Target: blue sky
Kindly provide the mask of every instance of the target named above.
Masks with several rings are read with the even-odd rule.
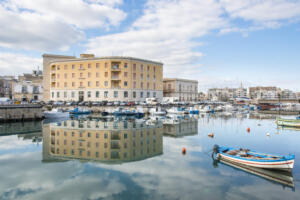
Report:
[[[238,87],[242,82],[244,86],[271,85],[300,91],[300,63],[299,59],[300,45],[300,0],[294,0],[159,0],[63,0],[56,2],[49,0],[1,0],[0,5],[0,63],[1,75],[16,75],[30,71],[37,66],[42,66],[41,54],[46,53],[73,55],[78,56],[81,52],[93,53],[97,56],[107,56],[112,55],[131,56],[164,62],[164,76],[198,79],[200,91],[212,87]]]

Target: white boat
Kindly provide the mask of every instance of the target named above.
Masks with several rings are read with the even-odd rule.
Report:
[[[285,119],[279,118],[276,120],[276,124],[280,126],[291,127],[300,128],[300,120],[298,119]]]
[[[206,113],[208,113],[212,111],[211,108],[212,107],[208,105],[206,106],[202,107],[204,108],[199,109],[199,112]]]
[[[278,155],[274,155],[262,153],[251,151],[247,149],[240,149],[221,146],[216,145],[213,150],[217,153],[217,157],[231,162],[238,163],[249,166],[254,167],[268,169],[284,170],[289,171],[293,170],[295,155],[291,154],[287,156]]]
[[[161,107],[154,107],[156,108],[151,108],[149,111],[150,114],[153,115],[166,115],[166,111],[162,110]]]
[[[58,109],[53,109],[50,111],[44,111],[43,113],[44,117],[49,119],[50,118],[68,118],[69,116],[69,112],[63,112],[62,110]]]
[[[167,109],[167,113],[170,114],[180,114],[178,115],[183,114],[188,114],[188,112],[181,108],[177,107],[173,107],[169,109]]]

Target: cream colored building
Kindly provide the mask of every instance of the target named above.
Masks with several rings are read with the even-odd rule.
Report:
[[[107,121],[109,122],[82,120],[69,120],[56,124],[45,124],[43,128],[43,161],[50,161],[54,159],[64,160],[75,159],[85,160],[87,161],[92,160],[104,162],[110,162],[117,163],[126,162],[144,159],[162,154],[163,132],[163,126],[161,122],[154,125],[147,125],[144,123],[139,123],[128,121]]]
[[[197,101],[198,99],[198,82],[197,80],[193,80],[174,78],[164,78],[163,81],[163,96],[166,97],[176,97],[180,100],[178,101]]]
[[[165,122],[163,124],[163,133],[165,136],[178,137],[182,137],[186,136],[197,135],[198,133],[198,119],[194,118],[190,118],[186,119],[180,119],[179,122],[174,123],[174,121],[170,120],[165,120]]]
[[[43,70],[44,82],[43,80],[44,94],[44,100],[59,100],[66,101],[70,100],[79,101],[100,101],[104,100],[111,101],[141,101],[147,98],[154,97],[161,101],[163,94],[163,89],[162,85],[163,77],[163,63],[129,57],[121,57],[117,56],[105,57],[96,57],[92,54],[81,54],[79,58],[68,56],[61,56],[45,54],[43,56],[44,61]]]

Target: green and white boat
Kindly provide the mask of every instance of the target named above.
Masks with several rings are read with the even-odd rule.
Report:
[[[276,123],[278,126],[293,127],[300,128],[300,119],[287,119],[277,118]]]

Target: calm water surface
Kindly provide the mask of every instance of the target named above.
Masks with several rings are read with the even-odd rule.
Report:
[[[300,199],[300,130],[278,129],[274,123],[275,119],[270,116],[251,115],[226,118],[218,116],[205,115],[198,118],[181,119],[179,124],[171,120],[160,121],[128,120],[109,120],[105,121],[89,120],[68,120],[57,123],[24,123],[2,124],[0,129],[0,199],[146,199]],[[222,163],[214,162],[211,156],[211,150],[214,144],[247,148],[262,152],[281,154],[296,153],[296,159],[293,174],[289,178],[290,183],[283,183],[275,179],[271,180]],[[187,151],[186,155],[182,155],[181,150],[184,146]],[[216,135],[213,139],[206,135],[212,132]],[[247,126],[251,128],[250,134],[246,130]],[[273,176],[278,177],[278,173]]]

